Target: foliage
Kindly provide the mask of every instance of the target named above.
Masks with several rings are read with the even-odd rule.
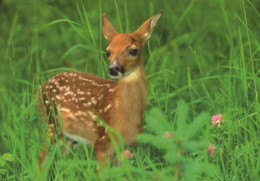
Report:
[[[212,176],[217,173],[216,168],[205,159],[205,155],[201,154],[202,152],[206,153],[206,148],[209,144],[209,140],[205,140],[196,135],[200,132],[204,130],[204,126],[210,118],[209,114],[204,112],[200,114],[189,124],[187,124],[188,116],[188,105],[183,101],[179,101],[176,120],[174,121],[176,125],[176,129],[174,129],[174,126],[169,123],[163,114],[158,108],[154,108],[148,112],[147,119],[147,125],[149,128],[156,135],[150,134],[143,134],[139,136],[139,140],[144,143],[151,144],[159,149],[163,149],[165,153],[164,153],[163,157],[167,165],[170,169],[166,169],[167,175],[174,175],[174,180],[178,180],[181,175],[187,180],[197,180],[198,175],[206,174],[207,177]],[[195,139],[196,137],[201,139]]]
[[[259,69],[260,44],[259,1],[249,0],[190,0],[153,1],[101,0],[56,1],[48,0],[41,1],[33,0],[0,0],[0,104],[0,180],[47,180],[48,172],[41,173],[38,164],[38,156],[43,140],[43,134],[46,127],[37,107],[36,92],[41,84],[56,73],[69,70],[75,70],[87,72],[106,78],[108,65],[104,51],[108,43],[101,34],[101,16],[104,11],[119,32],[130,32],[136,30],[141,23],[162,9],[164,12],[151,38],[142,51],[148,83],[148,102],[144,133],[140,138],[140,144],[127,148],[135,155],[130,161],[122,160],[122,167],[105,167],[101,174],[103,179],[120,180],[167,180],[175,178],[182,180],[204,179],[209,180],[258,180],[260,172],[260,113],[259,98],[260,86]],[[55,180],[97,180],[96,163],[93,149],[80,145],[70,152],[69,156],[63,159],[58,158],[55,168],[51,168]],[[225,122],[219,126],[212,127],[210,117],[205,112],[215,115],[221,113]],[[216,146],[214,155],[208,155],[207,150],[210,142]],[[52,153],[60,154],[59,147],[55,148]],[[187,103],[182,102],[176,103],[182,99]],[[122,151],[119,146],[118,153]]]

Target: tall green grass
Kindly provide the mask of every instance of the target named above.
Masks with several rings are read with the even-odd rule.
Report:
[[[138,138],[140,144],[128,148],[135,156],[128,161],[122,160],[122,167],[106,166],[100,174],[100,179],[125,180],[258,180],[260,175],[260,117],[259,94],[260,72],[259,68],[260,54],[260,11],[260,1],[244,0],[158,1],[130,1],[124,0],[100,1],[38,1],[34,0],[22,1],[1,0],[0,5],[0,104],[0,180],[44,180],[52,178],[56,180],[97,180],[95,155],[93,149],[79,144],[68,156],[62,158],[59,144],[51,149],[47,165],[50,169],[41,173],[38,164],[38,157],[46,126],[43,121],[37,106],[36,93],[38,87],[56,73],[69,70],[78,70],[109,78],[107,72],[108,63],[104,51],[108,44],[101,32],[101,14],[106,11],[108,17],[119,32],[132,32],[148,18],[163,9],[163,14],[151,38],[147,43],[142,52],[149,85],[148,104],[144,122],[144,134]],[[218,113],[223,113],[224,123],[217,127],[212,126],[210,116]],[[207,151],[210,142],[217,146],[214,155],[209,155]],[[168,139],[166,132],[173,136]],[[122,151],[117,147],[118,155]],[[52,162],[56,162],[54,168]]]

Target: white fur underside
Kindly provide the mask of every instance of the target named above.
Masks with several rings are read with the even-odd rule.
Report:
[[[82,144],[88,144],[86,145],[92,144],[92,141],[86,139],[77,135],[75,135],[65,132],[65,136],[70,139],[74,141],[78,142]]]

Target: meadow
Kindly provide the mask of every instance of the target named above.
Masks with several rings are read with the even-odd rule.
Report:
[[[0,0],[0,170],[0,180],[79,180],[97,180],[97,164],[93,148],[82,145],[70,150],[70,155],[61,159],[60,145],[51,148],[47,165],[48,170],[41,173],[38,163],[38,155],[41,149],[46,126],[37,105],[36,93],[40,85],[57,73],[70,70],[88,72],[104,78],[109,78],[107,71],[108,62],[104,51],[108,44],[101,31],[101,17],[104,12],[119,32],[133,32],[146,20],[163,9],[163,14],[152,36],[146,44],[142,52],[148,83],[148,101],[144,121],[144,133],[138,137],[139,143],[132,147],[123,148],[130,150],[133,156],[130,160],[123,159],[121,167],[105,166],[99,175],[100,180],[162,180],[248,180],[255,181],[260,178],[260,109],[259,101],[260,83],[260,2],[256,0],[150,0],[95,0],[64,1],[44,0]],[[211,119],[213,115],[222,114],[221,122],[214,126]],[[115,147],[119,156],[123,150],[120,145]],[[53,169],[52,162],[56,162]]]

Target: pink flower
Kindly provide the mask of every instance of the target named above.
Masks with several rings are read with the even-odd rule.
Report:
[[[165,133],[167,138],[170,139],[172,136],[167,130]]]
[[[125,150],[122,154],[122,156],[127,158],[128,159],[133,158],[133,154],[128,150]]]
[[[211,119],[212,123],[212,124],[215,128],[216,125],[221,126],[219,125],[224,123],[224,119],[222,118],[222,114],[216,114],[218,115],[213,115]]]
[[[211,142],[208,148],[208,154],[210,155],[214,155],[216,147],[214,147],[216,146],[212,143]]]

